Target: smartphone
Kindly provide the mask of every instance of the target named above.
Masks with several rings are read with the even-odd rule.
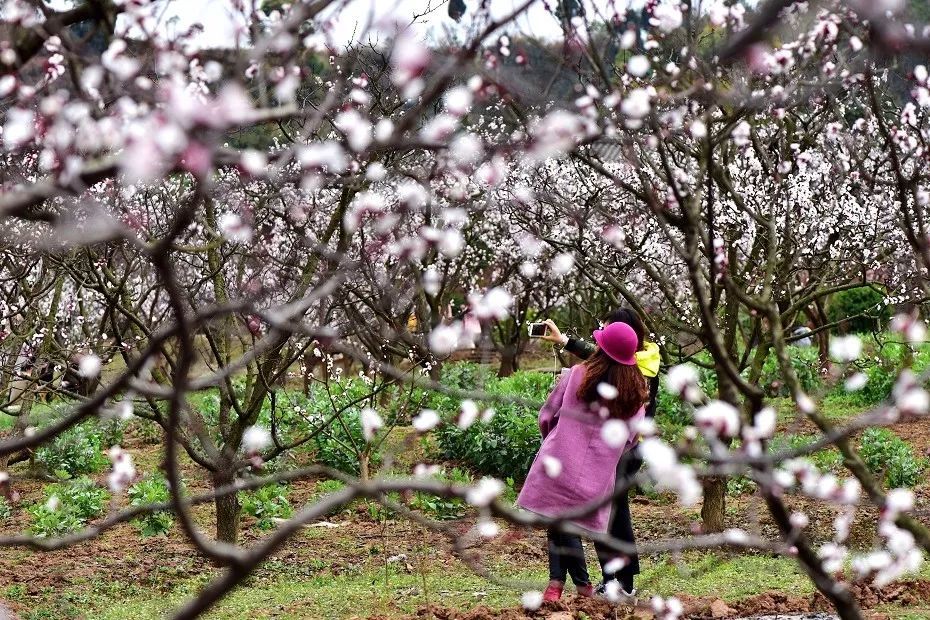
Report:
[[[544,336],[547,334],[548,328],[545,323],[530,323],[528,326],[529,337],[534,338],[539,338]]]

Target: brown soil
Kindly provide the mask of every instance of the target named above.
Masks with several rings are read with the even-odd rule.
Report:
[[[584,618],[591,620],[614,620],[649,619],[653,616],[643,604],[636,608],[614,606],[605,602],[588,598],[570,597],[562,601],[544,604],[538,611],[528,611],[518,608],[495,610],[482,606],[466,611],[434,606],[420,608],[415,614],[404,616],[402,620],[488,620],[492,619],[513,620],[578,620]],[[792,613],[802,614],[832,609],[819,593],[805,598],[777,593],[764,593],[729,604],[717,598],[682,595],[678,597],[685,609],[685,617],[694,620],[715,620]],[[857,600],[866,613],[865,617],[876,620],[888,617],[880,612],[871,611],[877,606],[891,604],[906,606],[924,604],[930,600],[930,580],[912,580],[897,583],[880,589],[866,584],[853,584],[853,590]],[[366,620],[389,620],[384,616],[371,616]]]

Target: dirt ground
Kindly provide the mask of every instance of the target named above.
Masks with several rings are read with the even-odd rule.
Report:
[[[194,554],[177,526],[165,537],[142,539],[132,523],[118,525],[98,538],[65,550],[41,554],[18,548],[5,548],[0,555],[0,597],[12,586],[28,598],[53,590],[75,590],[117,574],[122,582],[137,584],[147,590],[168,592],[182,582],[212,569],[208,562]],[[436,562],[457,562],[451,538],[459,538],[473,526],[473,517],[448,523],[448,535],[428,531],[400,519],[386,522],[373,520],[361,503],[327,519],[339,526],[296,537],[273,556],[278,565],[309,566],[320,558],[326,558],[326,572],[336,575],[353,570],[379,554],[415,554],[417,548],[429,547],[436,555]],[[481,620],[485,618],[618,619],[645,614],[644,610],[629,612],[589,599],[570,599],[529,614],[519,609],[496,611],[478,607],[467,612],[437,608],[425,608],[411,618],[433,617],[442,620]],[[736,602],[702,597],[682,597],[692,618],[731,618],[758,614],[825,610],[829,608],[820,597],[794,597],[773,591]],[[692,535],[700,521],[696,510],[680,510],[670,498],[635,495],[631,505],[639,542]],[[504,535],[490,542],[475,542],[468,550],[474,557],[494,560],[495,564],[516,566],[545,562],[544,532],[506,528]],[[930,581],[904,581],[879,590],[857,584],[856,595],[865,609],[890,603],[905,605],[930,601]],[[727,527],[740,527],[770,538],[778,535],[760,499],[745,495],[728,498]],[[808,512],[814,542],[831,539],[835,510],[822,504],[789,497],[790,507]],[[852,545],[869,548],[875,540],[876,511],[861,510],[852,529]],[[142,469],[148,471],[158,462],[158,448],[129,433],[124,443]],[[900,433],[923,451],[930,443],[930,423],[901,426]],[[41,500],[44,482],[29,479],[16,482],[23,506]],[[291,504],[298,508],[314,494],[315,479],[292,483],[289,494]],[[189,490],[194,493],[208,489],[203,472],[191,464],[183,471]],[[28,513],[19,508],[11,521],[0,527],[0,535],[18,533],[28,528]],[[930,485],[918,490],[918,517],[929,523]],[[200,506],[193,511],[198,522],[208,533],[213,527],[212,506]],[[263,536],[244,516],[241,542],[248,546]],[[14,601],[7,604],[15,611],[25,612],[24,604]]]
[[[620,620],[652,618],[647,606],[640,604],[636,608],[620,607],[598,600],[571,597],[563,601],[544,604],[539,610],[531,611],[515,608],[503,610],[494,610],[482,606],[466,611],[453,610],[434,606],[421,608],[416,614],[406,616],[403,620],[422,620],[428,618],[439,620],[488,620],[494,618],[505,620],[574,620],[582,618],[593,620]],[[680,595],[686,617],[693,620],[714,620],[797,613],[824,612],[832,611],[831,606],[818,594],[806,597],[792,596],[780,593],[764,593],[730,604],[718,598]],[[930,581],[909,579],[880,589],[865,585],[854,585],[853,591],[868,620],[885,620],[887,615],[879,611],[872,611],[876,606],[892,604],[906,606],[930,602]],[[398,620],[381,616],[371,616],[366,620]]]

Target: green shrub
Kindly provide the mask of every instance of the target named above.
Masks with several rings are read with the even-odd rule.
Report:
[[[443,497],[421,492],[415,492],[409,504],[411,508],[423,512],[437,520],[447,520],[461,517],[465,513],[466,505],[461,499],[453,497]],[[467,485],[473,482],[472,477],[465,471],[459,468],[454,468],[448,472],[444,472],[437,476],[438,479],[457,485]]]
[[[122,442],[122,429],[120,424],[116,422],[101,424],[94,420],[89,420],[66,430],[38,448],[35,454],[36,461],[51,473],[60,478],[71,478],[85,474],[97,473],[106,467],[109,462],[104,452],[110,447]]]
[[[803,390],[808,394],[817,391],[821,386],[819,351],[814,347],[807,347],[789,346],[786,350],[793,370]],[[762,373],[759,380],[760,386],[771,396],[791,396],[790,391],[784,380],[784,375],[774,351],[769,353],[763,364]]]
[[[366,444],[362,431],[360,419],[357,413],[350,412],[342,415],[314,438],[313,443],[315,450],[315,461],[320,464],[328,466],[345,473],[358,476],[360,472],[359,458],[356,451],[364,448]],[[371,466],[376,467],[379,460],[376,454]]]
[[[737,496],[753,492],[756,488],[755,482],[749,477],[741,475],[728,478],[727,483],[726,494],[733,496]]]
[[[436,432],[440,457],[460,463],[479,474],[492,476],[503,479],[509,477],[519,480],[524,479],[540,445],[540,437],[538,425],[538,408],[509,402],[499,402],[494,405],[496,413],[489,423],[477,422],[465,431],[452,424],[441,425]],[[547,399],[553,383],[553,376],[548,373],[521,371],[503,379],[489,378],[484,387],[489,394],[520,398],[541,403]],[[454,420],[459,412],[459,400],[452,398],[437,398],[430,403],[441,412],[447,420]]]
[[[861,441],[860,453],[867,466],[874,475],[884,471],[884,482],[889,488],[912,487],[919,483],[928,464],[927,459],[916,456],[910,445],[887,428],[870,428],[864,432]]]
[[[769,452],[774,454],[790,450],[800,449],[810,445],[819,439],[816,435],[794,434],[775,436],[769,444]],[[831,448],[817,451],[805,457],[822,472],[838,469],[842,463],[842,457],[838,450]]]
[[[10,505],[4,497],[0,497],[0,520],[6,520],[12,517],[13,511]]]
[[[465,390],[483,389],[488,382],[495,378],[495,376],[490,367],[470,362],[445,363],[440,372],[440,382],[444,385],[453,388]]]
[[[256,518],[256,526],[262,530],[269,530],[274,528],[276,524],[275,519],[285,519],[293,516],[293,510],[286,496],[287,488],[284,484],[273,484],[262,487],[250,492],[244,492],[241,499],[243,512]]]
[[[131,506],[143,506],[160,503],[168,502],[170,498],[170,493],[167,481],[160,475],[152,474],[139,481],[128,489],[128,495]],[[134,523],[139,529],[142,536],[147,537],[167,534],[174,522],[173,514],[168,511],[157,511],[135,519]]]
[[[845,333],[855,333],[876,332],[880,330],[882,324],[886,323],[890,317],[890,308],[884,303],[885,297],[882,293],[871,286],[864,286],[832,294],[827,309],[827,316],[831,323],[841,322],[838,328]]]
[[[865,368],[864,372],[867,377],[867,383],[859,390],[852,393],[853,398],[861,405],[870,406],[888,399],[892,391],[898,373],[896,368],[890,366],[884,362],[879,362]]]
[[[32,519],[30,531],[38,537],[58,536],[79,529],[85,525],[87,521],[100,515],[109,499],[109,493],[89,478],[83,477],[71,481],[51,484],[46,487],[44,500],[28,509]],[[50,506],[52,496],[57,498],[58,506]]]
[[[464,514],[466,508],[462,500],[455,498],[450,498],[438,496],[428,493],[416,491],[409,503],[410,508],[420,511],[433,518],[439,520],[447,520],[459,518]]]
[[[660,385],[656,399],[656,422],[662,431],[663,437],[667,440],[678,435],[684,427],[693,423],[693,408],[676,394],[672,394],[666,389],[664,381],[660,381]]]
[[[154,421],[142,418],[134,418],[132,421],[132,427],[137,437],[146,445],[159,445],[163,437],[161,426]]]
[[[346,486],[341,480],[329,479],[331,480],[323,480],[316,483],[315,490],[318,494],[331,494],[340,491]]]

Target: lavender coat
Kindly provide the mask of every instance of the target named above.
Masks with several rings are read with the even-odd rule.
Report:
[[[576,396],[585,371],[583,365],[576,365],[562,374],[539,414],[539,425],[543,440],[517,501],[521,508],[548,517],[556,517],[612,493],[614,488],[616,467],[621,456],[637,444],[638,436],[633,432],[625,445],[619,448],[609,447],[601,436],[602,419]],[[584,517],[571,520],[575,524],[593,532],[606,533],[612,502],[606,502],[600,508]],[[549,477],[543,464],[544,457],[552,457],[561,463],[561,473],[555,478]],[[631,426],[645,416],[642,408],[628,422]]]

